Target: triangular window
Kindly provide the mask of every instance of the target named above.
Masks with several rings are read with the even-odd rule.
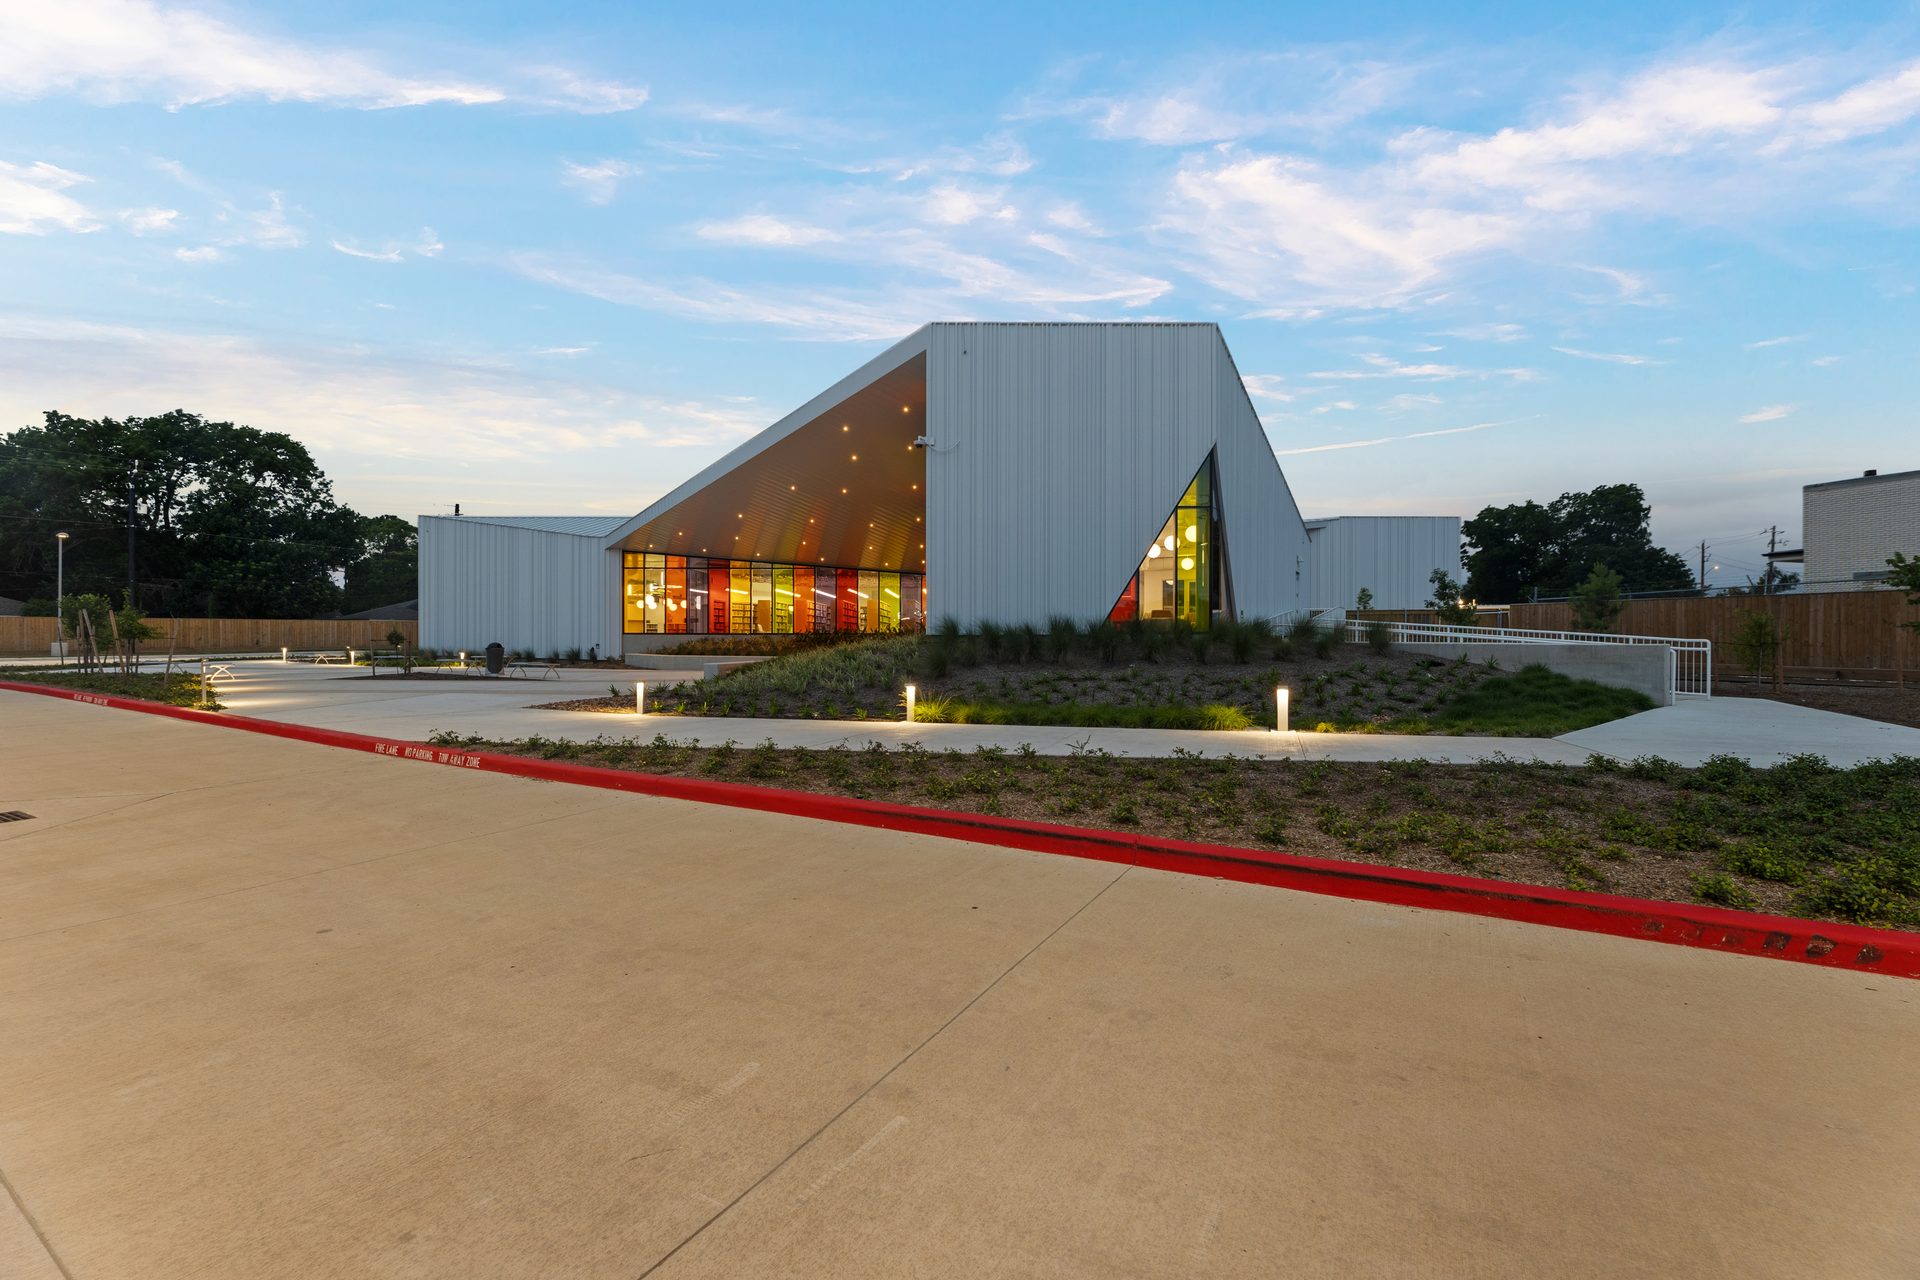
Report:
[[[1213,456],[1209,454],[1123,589],[1108,618],[1118,623],[1138,617],[1150,621],[1185,621],[1196,629],[1208,629],[1215,610],[1224,606],[1220,590],[1219,526]]]

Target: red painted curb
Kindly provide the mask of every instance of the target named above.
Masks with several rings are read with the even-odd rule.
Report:
[[[1343,861],[747,785],[660,775],[460,749],[241,717],[60,688],[0,681],[0,690],[30,693],[427,763],[928,835],[1382,903],[1478,915],[1582,931],[1908,978],[1920,978],[1920,934]]]

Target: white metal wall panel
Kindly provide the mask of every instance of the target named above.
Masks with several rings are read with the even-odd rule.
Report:
[[[1200,464],[1216,449],[1231,595],[1241,617],[1279,616],[1305,606],[1309,544],[1298,510],[1216,325],[1207,324],[959,324],[932,325],[928,343],[927,541],[930,619],[1040,623],[1057,614],[1084,621],[1105,616]]]
[[[434,649],[475,651],[496,640],[510,650],[527,650],[543,655],[598,646],[602,657],[621,653],[621,556],[605,546],[605,535],[589,536],[491,523],[476,519],[422,516],[419,525],[420,644]]]
[[[1375,609],[1420,609],[1431,594],[1430,574],[1438,567],[1461,579],[1461,520],[1457,517],[1340,517],[1306,522],[1311,535],[1311,607],[1318,609],[1352,609],[1362,587],[1371,591]]]

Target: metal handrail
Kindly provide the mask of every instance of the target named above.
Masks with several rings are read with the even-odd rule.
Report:
[[[1572,631],[1557,631],[1347,619],[1347,639],[1361,643],[1368,638],[1370,628],[1385,626],[1396,641],[1410,642],[1455,643],[1551,643],[1656,645],[1668,647],[1674,652],[1673,691],[1677,696],[1712,696],[1712,641],[1702,638],[1682,638]]]

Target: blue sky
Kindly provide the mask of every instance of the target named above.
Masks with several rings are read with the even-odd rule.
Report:
[[[1800,484],[1920,464],[1915,407],[1920,9],[1910,4],[1740,6],[1448,4],[1181,6],[537,6],[486,4],[181,5],[134,0],[0,1],[0,423],[24,426],[49,407],[89,416],[186,408],[299,436],[362,511],[632,512],[926,319],[1213,319],[1222,325],[1306,514],[1450,513],[1626,480],[1647,488],[1664,545],[1712,541],[1721,582],[1758,570],[1764,525],[1798,538]]]

